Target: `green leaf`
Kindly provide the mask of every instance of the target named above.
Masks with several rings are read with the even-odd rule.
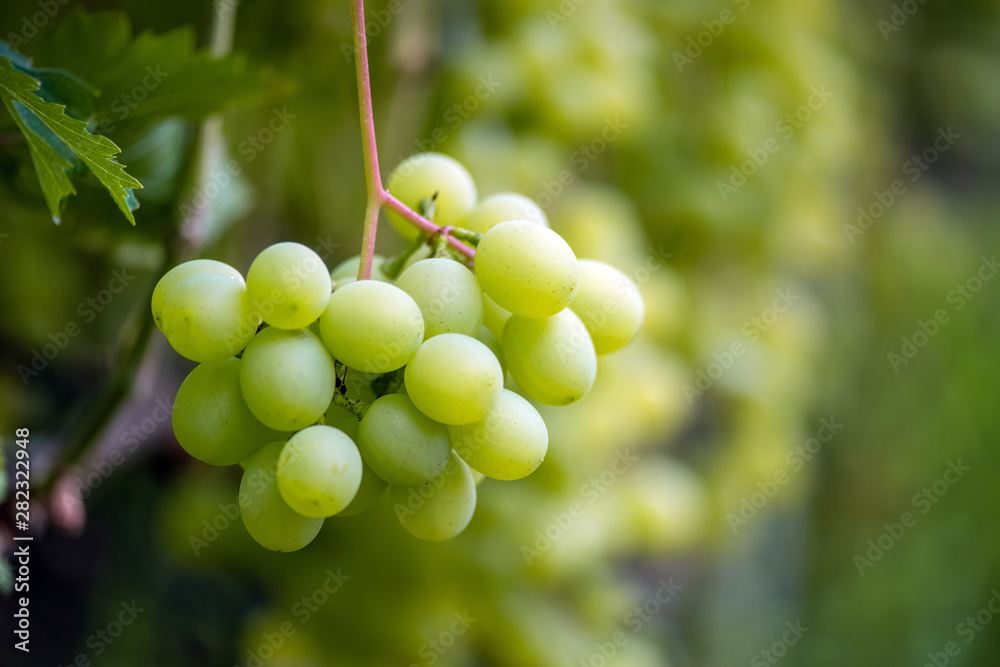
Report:
[[[194,121],[219,112],[271,103],[287,97],[294,89],[291,82],[266,69],[247,66],[245,58],[232,54],[216,58],[206,49],[196,50],[194,29],[189,26],[158,35],[147,32],[133,38],[128,17],[121,12],[107,11],[88,14],[78,9],[69,14],[57,29],[44,38],[39,61],[54,66],[72,65],[74,72],[101,90],[95,111],[94,126],[103,134],[115,133],[116,138],[127,132],[132,137],[155,122],[174,116]]]
[[[42,87],[38,80],[16,68],[8,57],[0,57],[0,98],[25,137],[40,181],[44,197],[54,220],[58,223],[61,201],[67,196],[76,192],[67,173],[75,166],[67,156],[66,149],[81,160],[105,186],[120,209],[131,223],[136,224],[129,204],[136,202],[129,191],[133,188],[142,188],[141,184],[125,172],[125,167],[112,159],[121,151],[114,143],[105,137],[91,134],[87,129],[87,124],[66,114],[65,105],[47,101],[35,93]]]

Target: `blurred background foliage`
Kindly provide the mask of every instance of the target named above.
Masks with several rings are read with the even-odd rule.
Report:
[[[0,116],[0,432],[9,469],[14,428],[32,428],[34,549],[31,596],[34,647],[29,657],[0,646],[0,664],[69,665],[80,655],[100,665],[565,665],[851,665],[922,664],[953,640],[960,649],[948,665],[993,665],[1000,653],[997,625],[960,635],[959,623],[983,609],[1000,582],[1000,542],[988,529],[998,512],[997,467],[1000,286],[974,279],[998,246],[1000,6],[992,2],[937,3],[642,0],[400,0],[368,3],[375,114],[384,170],[418,149],[447,152],[468,165],[483,194],[512,189],[537,199],[579,255],[609,261],[640,282],[649,312],[640,342],[603,360],[598,385],[580,405],[545,412],[553,442],[543,467],[522,483],[483,482],[476,515],[466,534],[446,545],[419,544],[398,528],[387,501],[361,516],[329,521],[314,545],[290,555],[257,548],[232,512],[240,471],[210,468],[182,455],[164,413],[189,365],[149,332],[149,293],[166,268],[193,252],[241,267],[272,241],[295,240],[317,248],[332,266],[359,249],[365,195],[347,0],[175,2],[9,0],[0,9],[3,38],[38,66],[66,69],[99,89],[91,125],[122,148],[120,160],[143,185],[133,228],[92,176],[80,170],[58,226],[50,221],[26,147],[10,117]],[[207,52],[213,19],[236,8],[233,54],[214,61]],[[72,322],[80,328],[35,375],[22,370]],[[96,637],[132,601],[143,610],[111,645]],[[910,162],[949,130],[960,136],[924,171]],[[222,153],[200,150],[219,128],[204,118],[224,112]],[[830,422],[842,425],[808,460],[800,452]],[[150,66],[169,74],[140,100],[135,92]],[[624,474],[608,471],[625,451],[640,457]],[[378,246],[387,255],[402,247],[385,225]],[[938,480],[958,461],[970,469],[953,485]],[[134,278],[103,304],[115,271]],[[889,532],[908,510],[917,521],[897,539]],[[4,506],[3,549],[11,550],[10,501]],[[940,309],[949,317],[930,337],[923,332]],[[575,502],[585,508],[567,524],[565,516]]]

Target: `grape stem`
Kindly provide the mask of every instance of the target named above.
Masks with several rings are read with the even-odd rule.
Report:
[[[385,206],[429,235],[442,234],[450,246],[472,260],[476,251],[450,234],[442,232],[442,228],[414,211],[387,191],[382,184],[378,161],[376,136],[374,123],[363,0],[352,0],[352,20],[354,37],[355,57],[367,192],[367,201],[358,280],[369,280],[371,275],[380,209]]]

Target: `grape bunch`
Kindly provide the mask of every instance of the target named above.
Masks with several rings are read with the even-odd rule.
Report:
[[[583,398],[594,384],[599,356],[628,345],[642,325],[644,306],[637,287],[625,274],[603,262],[577,258],[567,243],[550,229],[544,212],[528,197],[506,192],[478,201],[475,184],[466,169],[453,158],[428,152],[404,160],[389,177],[389,191],[404,204],[446,226],[430,236],[392,211],[388,220],[412,246],[392,261],[375,255],[371,279],[357,279],[361,256],[352,257],[330,271],[313,249],[288,241],[267,247],[252,262],[245,278],[228,264],[204,259],[186,262],[165,273],[153,292],[152,313],[157,325],[177,353],[199,364],[181,384],[173,409],[173,426],[178,443],[192,456],[211,465],[243,465],[238,506],[249,534],[263,546],[276,551],[295,551],[311,542],[327,517],[356,515],[371,506],[390,488],[394,512],[405,530],[421,540],[445,541],[461,533],[472,518],[480,479],[518,480],[534,472],[548,450],[548,430],[535,405],[566,406]],[[472,262],[443,243],[448,232],[475,250]]]

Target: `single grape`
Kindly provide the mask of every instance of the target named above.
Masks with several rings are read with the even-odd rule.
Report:
[[[157,327],[163,331],[162,315],[166,302],[170,295],[177,286],[189,278],[199,275],[211,273],[227,276],[240,283],[246,285],[243,276],[233,267],[225,263],[206,259],[200,259],[185,262],[173,268],[163,275],[155,287],[151,300],[151,308],[153,317]]]
[[[591,336],[597,354],[607,354],[622,348],[635,338],[643,322],[644,310],[643,300],[635,283],[619,270],[607,264],[594,260],[580,260],[578,264],[580,271],[580,287],[570,306],[583,322]]]
[[[271,327],[264,329],[253,339],[244,352],[240,374],[240,384],[243,395],[252,413],[264,424],[282,431],[296,431],[315,423],[324,413],[331,401],[335,385],[335,373],[333,360],[321,341],[306,329],[290,331]]]
[[[508,320],[501,343],[508,372],[526,394],[540,403],[556,406],[571,404],[585,396],[593,385],[596,375],[597,360],[593,344],[584,325],[572,310],[567,309],[547,319],[533,319],[514,315]]]
[[[315,538],[323,524],[323,519],[305,517],[292,510],[283,499],[277,485],[278,459],[285,442],[274,442],[263,447],[246,462],[239,493],[239,505],[243,522],[253,539],[264,547],[273,551],[290,552],[303,548]]]
[[[264,321],[272,326],[284,329],[296,329],[308,326],[321,315],[327,304],[332,287],[329,271],[318,254],[306,246],[291,242],[283,242],[271,246],[262,251],[252,263],[247,275],[247,290],[253,308],[259,311]]]
[[[465,167],[452,158],[442,154],[430,152],[413,155],[398,165],[388,177],[388,191],[412,210],[417,211],[422,199],[435,198],[433,222],[440,226],[457,226],[476,205],[477,195],[475,183]],[[388,220],[405,239],[415,240],[422,231],[392,210],[387,210]]]
[[[358,445],[365,461],[379,477],[391,484],[405,486],[421,484],[435,477],[445,469],[451,447],[447,427],[430,419],[418,410],[408,396],[400,394],[387,394],[373,402],[361,421],[358,437]]]
[[[442,334],[424,342],[404,371],[407,394],[420,411],[432,419],[445,424],[467,424],[483,419],[496,401],[503,387],[504,373],[498,361],[489,348],[474,338],[457,334]]]
[[[499,340],[487,327],[483,326],[475,338],[487,346],[497,359],[503,372],[507,372],[503,356],[501,344]]]
[[[499,306],[488,295],[484,293],[483,297],[484,303],[484,324],[498,340],[502,340],[503,329],[507,321],[513,314]]]
[[[489,477],[502,480],[516,480],[528,476],[540,465],[548,449],[548,433],[544,420],[529,402],[514,392],[504,389],[496,404],[484,420],[464,426],[449,426],[453,448],[466,463],[477,471]]]
[[[549,222],[544,212],[534,201],[523,195],[515,193],[497,193],[482,200],[463,222],[461,226],[471,231],[483,234],[502,222],[514,220],[523,220],[549,227]]]
[[[304,429],[293,435],[284,446],[278,460],[277,475],[278,487],[282,497],[293,510],[304,516],[322,518],[337,514],[350,504],[358,491],[362,478],[362,459],[354,442],[346,433],[330,426],[316,425]]]
[[[348,284],[334,292],[320,320],[322,339],[336,359],[351,368],[368,373],[386,373],[402,367],[413,357],[423,340],[424,326],[419,306],[408,294],[393,285],[371,280],[366,280]]]
[[[176,439],[188,454],[206,463],[219,466],[235,464],[245,459],[267,443],[284,438],[288,435],[268,428],[255,418],[247,406],[241,392],[239,379],[241,359],[231,358],[223,361],[204,363],[196,367],[180,385],[172,411],[172,423]]]
[[[246,288],[243,283],[225,275],[208,273],[193,276],[179,284],[169,293],[162,314],[162,331],[172,347],[183,356],[197,362],[220,361],[231,357],[243,350],[256,333],[260,320],[249,308]]]
[[[394,512],[404,529],[418,539],[433,542],[447,541],[459,535],[468,525],[474,513],[476,501],[476,488],[471,469],[452,451],[444,471],[433,479],[421,485],[407,488],[394,486],[391,491]]]
[[[345,279],[350,278],[357,279],[360,267],[361,255],[355,255],[337,265],[331,272],[331,280],[339,284]],[[371,279],[390,283],[394,281],[382,272],[382,266],[386,260],[383,256],[376,254],[373,257]]]
[[[508,221],[499,224],[484,234],[475,254],[475,268],[481,287],[500,307],[522,317],[541,318],[552,316],[568,306],[577,291],[579,276],[576,258],[569,246],[558,234],[537,224],[525,221]]]
[[[360,485],[354,498],[348,506],[338,513],[338,517],[354,516],[367,510],[380,498],[388,487],[388,483],[383,480],[362,460],[362,476]]]
[[[420,308],[423,318],[425,340],[442,333],[457,333],[475,337],[483,323],[484,311],[482,291],[474,274],[459,262],[442,258],[431,258],[419,261],[407,268],[399,277],[395,285],[411,296]]]

